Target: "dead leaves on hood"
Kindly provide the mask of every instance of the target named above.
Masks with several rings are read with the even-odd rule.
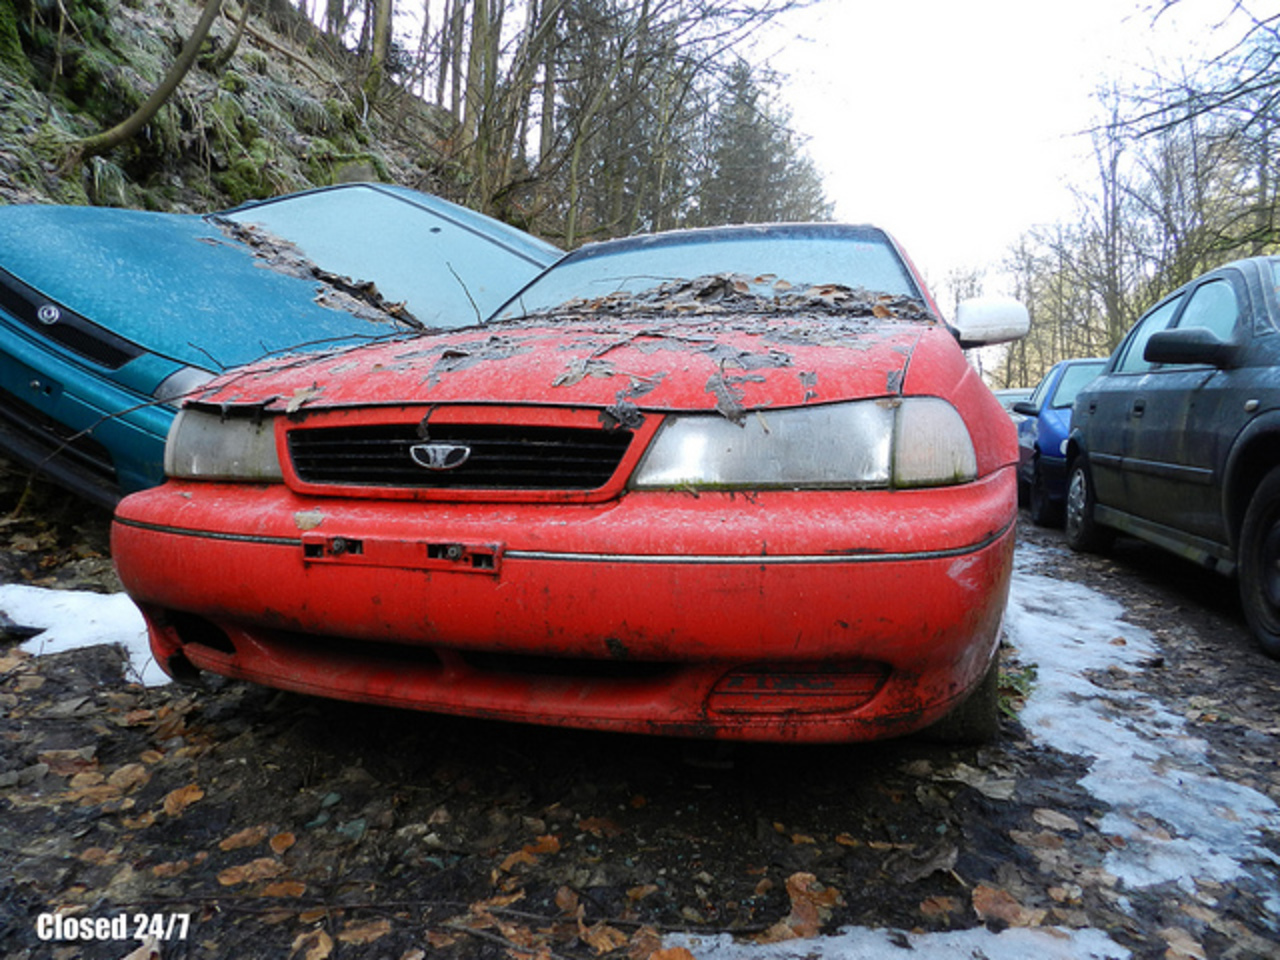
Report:
[[[619,292],[596,298],[579,298],[535,314],[606,316],[656,315],[703,316],[710,314],[836,314],[849,317],[873,317],[883,319],[934,320],[924,302],[917,299],[831,283],[794,284],[774,276],[755,276],[733,273],[722,273],[672,281],[637,293]]]

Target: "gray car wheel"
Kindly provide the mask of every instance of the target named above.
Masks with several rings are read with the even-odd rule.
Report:
[[[1250,627],[1264,652],[1271,657],[1280,659],[1280,468],[1274,468],[1261,482],[1250,501],[1241,531],[1239,561],[1239,587],[1243,610]]]
[[[1095,497],[1086,458],[1080,457],[1071,465],[1065,508],[1065,538],[1069,546],[1076,551],[1094,552],[1105,549],[1113,539],[1113,534],[1094,520]]]

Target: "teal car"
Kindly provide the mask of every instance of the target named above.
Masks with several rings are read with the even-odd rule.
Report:
[[[448,329],[477,324],[561,255],[557,248],[493,219],[418,191],[382,184],[344,184],[257,202],[212,215],[174,214],[91,207],[32,205],[0,207],[0,455],[43,473],[74,492],[109,508],[124,494],[161,483],[164,442],[179,399],[219,373],[262,358],[339,347],[423,329]]]

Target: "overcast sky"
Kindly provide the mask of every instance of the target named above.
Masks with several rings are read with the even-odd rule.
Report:
[[[1090,172],[1087,130],[1096,117],[1095,90],[1110,77],[1141,79],[1156,61],[1198,60],[1228,46],[1230,27],[1214,32],[1233,0],[1182,0],[1153,25],[1152,2],[1111,0],[825,0],[793,16],[761,42],[771,64],[789,77],[781,96],[822,175],[839,220],[874,223],[893,231],[936,289],[950,271],[994,264],[1028,227],[1069,218],[1073,206],[1068,184],[1082,181]]]

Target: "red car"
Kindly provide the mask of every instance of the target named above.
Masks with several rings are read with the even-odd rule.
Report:
[[[1027,312],[1006,300],[964,304],[953,327],[944,322],[911,265],[885,232],[867,226],[779,225],[675,232],[592,245],[568,255],[482,325],[254,366],[216,380],[186,403],[168,439],[165,485],[126,498],[116,512],[112,548],[121,578],[147,618],[155,657],[177,679],[205,671],[311,694],[418,709],[574,727],[744,740],[853,741],[907,734],[958,714],[960,736],[989,735],[997,722],[994,663],[1014,544],[1017,451],[1013,426],[960,349],[1021,336]]]

